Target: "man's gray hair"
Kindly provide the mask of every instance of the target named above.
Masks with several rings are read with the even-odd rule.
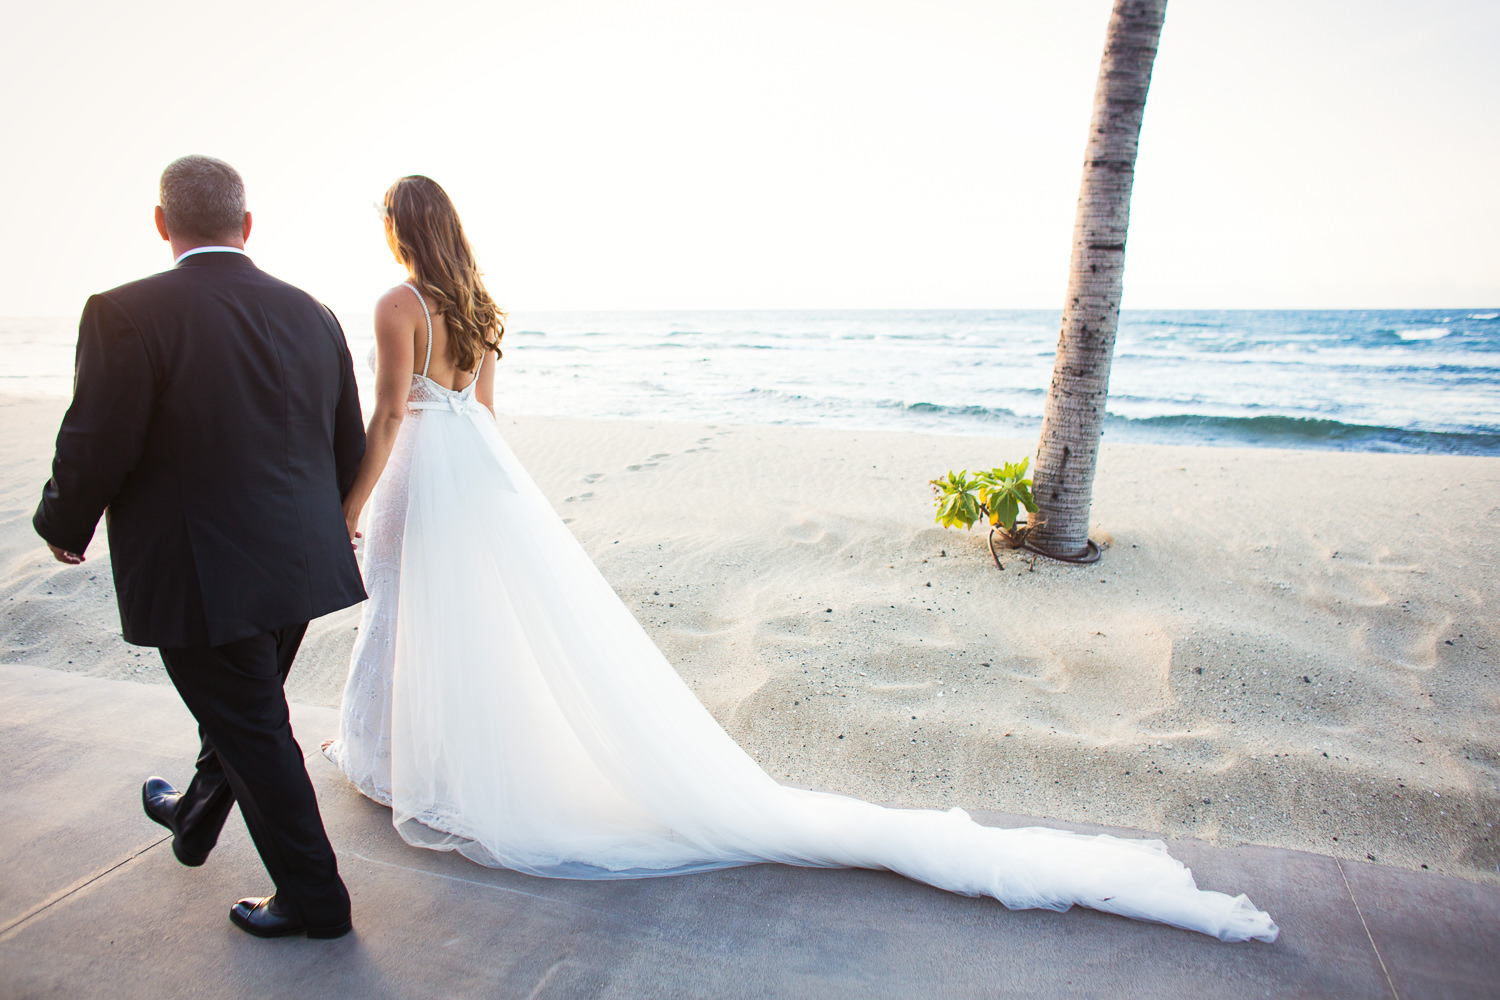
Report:
[[[159,195],[168,231],[173,235],[211,241],[240,237],[246,209],[244,184],[240,174],[229,164],[219,159],[197,154],[182,157],[169,164],[161,174]]]

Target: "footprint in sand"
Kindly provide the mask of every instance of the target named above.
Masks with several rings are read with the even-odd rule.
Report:
[[[671,453],[657,453],[652,455],[646,460],[640,463],[630,465],[626,467],[627,471],[638,471],[657,467],[659,460],[671,457]]]
[[[582,481],[587,484],[592,484],[605,477],[605,473],[595,472],[583,476]]]
[[[591,500],[595,494],[591,491],[579,495],[567,497],[563,500],[566,503]]]

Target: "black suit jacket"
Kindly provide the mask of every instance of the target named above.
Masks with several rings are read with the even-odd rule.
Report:
[[[112,566],[125,640],[133,644],[172,647],[222,644],[322,615],[365,599],[340,503],[353,481],[365,444],[352,360],[342,331],[331,311],[303,291],[263,273],[241,253],[205,252],[187,257],[175,268],[89,298],[79,326],[74,397],[59,432],[53,470],[33,523],[46,542],[82,554],[106,512]]]

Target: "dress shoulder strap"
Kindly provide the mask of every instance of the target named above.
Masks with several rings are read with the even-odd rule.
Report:
[[[425,302],[425,298],[414,284],[410,282],[402,282],[402,286],[409,288],[417,297],[423,311],[426,320],[427,338],[427,344],[426,355],[421,375],[426,378],[429,370],[432,351],[432,325],[430,313]]]

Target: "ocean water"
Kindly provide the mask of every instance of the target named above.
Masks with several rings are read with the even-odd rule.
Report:
[[[1056,310],[789,311],[516,313],[508,322],[497,394],[501,411],[525,414],[724,423],[781,424],[953,433],[1031,436],[1039,430],[1061,318]],[[1450,310],[1298,311],[1127,310],[1122,316],[1111,380],[1105,440],[1500,455],[1500,307]],[[73,321],[58,319],[0,319],[0,392],[66,396],[71,390]],[[344,321],[366,392],[371,385],[363,363],[372,342],[368,317],[348,316]]]

